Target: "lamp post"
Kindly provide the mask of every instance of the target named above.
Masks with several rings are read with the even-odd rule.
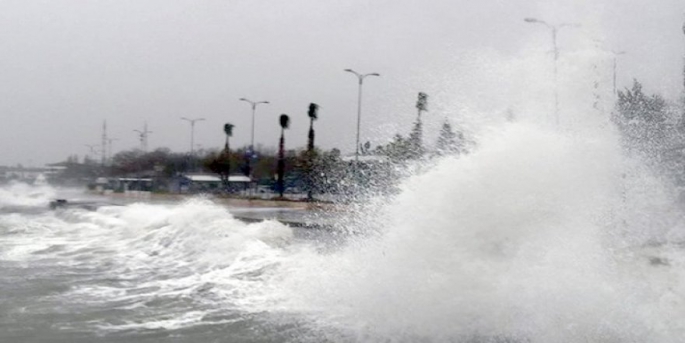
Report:
[[[617,92],[617,62],[618,56],[626,54],[626,52],[624,51],[617,51],[611,50],[610,52],[612,53],[613,57],[613,91],[614,97],[616,96]]]
[[[109,158],[108,158],[110,165],[112,162],[113,157],[112,154],[112,146],[114,141],[118,141],[118,139],[116,138],[108,138],[108,154]]]
[[[596,47],[599,50],[606,53],[611,54],[612,58],[612,88],[614,99],[617,94],[617,68],[618,56],[626,54],[626,51],[619,51],[612,49],[607,49],[603,47],[603,41],[599,39],[595,39]]]
[[[358,105],[357,128],[356,136],[355,153],[355,166],[358,162],[359,152],[360,128],[361,110],[362,90],[363,80],[368,76],[381,76],[377,73],[373,73],[361,74],[351,69],[345,69],[344,71],[352,73],[358,78],[359,85],[358,90]]]
[[[253,176],[252,171],[251,163],[252,165],[252,160],[255,156],[254,147],[255,125],[255,115],[257,106],[261,104],[269,104],[269,101],[252,101],[246,98],[240,98],[239,101],[243,101],[247,102],[251,105],[252,111],[251,139],[250,144],[248,155],[245,156],[247,168],[246,172],[246,176],[248,176],[251,181]],[[252,191],[252,187],[250,187],[250,194]]]
[[[179,118],[190,123],[191,130],[190,143],[190,155],[193,156],[194,148],[194,127],[196,122],[205,120],[205,118],[199,118],[191,119],[183,117]]]
[[[252,111],[252,129],[251,136],[250,153],[254,155],[254,143],[255,123],[255,117],[256,107],[260,104],[269,104],[269,102],[267,101],[252,101],[246,98],[241,98],[238,100],[247,102],[251,105]]]
[[[684,62],[683,69],[683,79],[684,93],[685,95],[685,57],[684,55],[683,62]],[[685,33],[685,23],[684,21],[682,28],[684,35]]]
[[[139,138],[141,143],[141,148],[145,153],[147,152],[148,140],[148,135],[153,132],[148,130],[147,122],[145,122],[144,125],[143,130],[132,130],[135,132],[139,134]]]
[[[91,154],[93,155],[97,155],[97,152],[96,147],[99,145],[91,144],[85,144],[84,146],[88,147],[89,149],[90,154],[86,156],[88,156],[88,160],[92,159],[90,158]]]
[[[565,23],[554,25],[548,23],[542,20],[534,18],[524,18],[524,21],[528,23],[536,23],[541,24],[547,27],[551,31],[552,37],[553,50],[554,70],[554,98],[555,106],[554,110],[555,118],[555,122],[558,127],[559,124],[559,105],[558,82],[558,65],[559,51],[557,41],[557,35],[559,30],[564,27],[579,27],[579,24]]]

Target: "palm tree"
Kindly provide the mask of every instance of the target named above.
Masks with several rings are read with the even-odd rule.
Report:
[[[420,157],[423,155],[422,134],[422,127],[421,116],[422,112],[428,111],[428,94],[419,91],[418,95],[418,99],[416,105],[418,112],[417,120],[413,129],[410,135],[410,141],[412,145],[412,152],[411,152],[414,157]]]
[[[229,139],[232,135],[232,131],[234,127],[234,125],[230,123],[226,123],[224,126],[224,132],[226,136],[225,146],[219,157],[219,173],[225,188],[228,190],[229,185],[230,167],[230,150]]]
[[[229,149],[229,137],[233,136],[232,135],[232,131],[234,127],[234,125],[229,123],[226,123],[224,126],[224,131],[226,135],[226,137],[225,150],[228,151]]]
[[[278,159],[277,170],[277,188],[281,198],[283,197],[284,189],[284,174],[285,170],[284,151],[284,131],[288,128],[290,123],[290,119],[288,115],[283,114],[279,117],[279,121],[281,128],[281,135],[279,145]]]
[[[308,137],[307,153],[306,164],[306,172],[305,179],[308,195],[308,200],[311,201],[313,200],[313,187],[314,182],[313,178],[314,154],[314,145],[315,133],[313,127],[313,123],[318,117],[318,110],[319,106],[314,103],[310,103],[308,113],[309,118],[310,116],[310,127]]]
[[[319,106],[318,105],[314,103],[310,103],[308,113],[309,118],[310,116],[310,126],[308,138],[308,150],[310,151],[314,149],[314,141],[315,135],[313,127],[313,123],[317,118],[318,120],[318,110]]]
[[[420,92],[418,94],[418,98],[416,106],[418,111],[418,118],[420,119],[422,111],[423,112],[428,111],[428,96],[426,93]]]

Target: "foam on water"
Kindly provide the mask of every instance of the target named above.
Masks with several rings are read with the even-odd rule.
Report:
[[[263,275],[278,262],[284,252],[281,248],[292,239],[292,230],[277,222],[268,221],[248,225],[233,218],[226,209],[205,200],[197,199],[178,205],[167,206],[144,204],[105,207],[93,212],[77,209],[71,209],[29,217],[16,214],[0,215],[0,227],[14,228],[15,232],[5,232],[1,237],[0,261],[26,264],[36,267],[43,265],[53,268],[65,268],[74,274],[83,274],[59,297],[64,302],[93,308],[98,307],[131,312],[130,316],[111,321],[94,321],[87,325],[109,330],[125,330],[133,328],[177,328],[199,323],[205,316],[213,313],[238,309],[260,299],[249,295],[255,283],[260,283]]]
[[[12,182],[10,184],[0,188],[0,208],[7,206],[47,206],[50,200],[55,194],[55,189],[47,185],[30,185],[18,182]]]
[[[384,341],[440,341],[486,339],[534,342],[640,341],[645,342],[677,342],[685,333],[678,320],[683,314],[679,305],[684,301],[682,264],[684,253],[674,246],[645,248],[641,244],[664,240],[673,227],[623,227],[643,209],[662,216],[669,211],[658,206],[665,194],[654,188],[628,206],[623,195],[629,185],[622,181],[626,166],[614,139],[594,135],[564,134],[524,124],[513,124],[484,133],[479,150],[468,156],[444,159],[430,171],[406,180],[398,196],[375,213],[384,223],[380,237],[362,239],[335,254],[303,257],[290,261],[285,268],[288,276],[282,280],[289,304],[300,311],[311,313],[314,322],[356,333],[359,340]],[[670,212],[671,222],[677,222],[680,215]],[[662,264],[653,262],[662,257],[670,262]]]
[[[596,112],[565,109],[565,121],[573,123],[562,130],[525,122],[547,117],[542,109],[512,124],[485,118],[469,130],[477,144],[469,155],[439,159],[412,171],[395,196],[383,195],[359,205],[349,220],[342,218],[334,229],[355,233],[341,244],[319,249],[318,242],[294,239],[292,229],[273,221],[247,224],[235,219],[227,209],[200,198],[176,205],[142,204],[102,207],[95,211],[71,209],[40,213],[0,213],[0,268],[7,266],[46,276],[43,284],[66,282],[66,287],[34,301],[57,305],[43,311],[63,311],[76,319],[56,328],[106,333],[142,330],[178,330],[208,325],[225,326],[253,317],[268,323],[284,323],[306,328],[306,333],[278,336],[274,341],[460,342],[680,342],[684,336],[685,266],[683,215],[674,190],[641,161],[624,156],[606,117],[599,118]],[[0,206],[46,206],[56,193],[51,187],[14,184],[0,188]],[[339,236],[331,233],[329,240],[337,241]]]
[[[36,214],[0,214],[0,262],[35,268],[65,269],[74,280],[65,291],[49,296],[75,313],[89,309],[106,309],[119,315],[93,317],[72,327],[107,332],[166,329],[173,330],[204,325],[231,325],[245,316],[260,316],[266,321],[292,321],[314,336],[283,336],[281,340],[400,342],[426,341],[609,342],[678,342],[685,334],[682,305],[685,298],[685,256],[679,243],[682,236],[682,217],[672,193],[641,164],[623,157],[612,132],[562,132],[524,123],[509,123],[481,131],[477,150],[462,157],[447,157],[402,182],[397,196],[376,198],[348,230],[361,234],[332,249],[317,249],[317,242],[294,239],[292,230],[274,221],[249,224],[236,220],[225,208],[200,198],[177,205],[138,204],[103,207],[95,211],[72,209]],[[48,203],[49,189],[28,202],[21,194],[35,194],[34,188],[14,185],[0,193],[0,203]],[[286,318],[272,319],[271,315],[287,314]]]

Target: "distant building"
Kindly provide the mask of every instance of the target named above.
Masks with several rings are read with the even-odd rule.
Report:
[[[96,184],[104,188],[111,188],[115,190],[120,192],[135,191],[148,191],[148,192],[153,190],[153,178],[145,177],[122,177],[107,181],[103,186],[101,178],[96,179]]]
[[[189,173],[187,174],[182,174],[172,179],[172,180],[169,184],[169,191],[176,193],[217,193],[225,191],[221,178],[213,174],[195,173]],[[249,177],[242,175],[230,175],[229,180],[229,192],[239,192],[249,189],[254,183]]]

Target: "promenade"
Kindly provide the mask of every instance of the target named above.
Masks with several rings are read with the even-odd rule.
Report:
[[[171,194],[139,193],[125,193],[91,194],[100,199],[104,199],[112,204],[123,205],[139,202],[147,202],[157,204],[175,204],[195,198],[208,200],[226,207],[235,218],[248,222],[257,222],[265,220],[276,220],[289,226],[305,228],[321,228],[332,227],[336,220],[344,213],[345,209],[343,205],[329,203],[281,200],[235,198],[210,195]]]

